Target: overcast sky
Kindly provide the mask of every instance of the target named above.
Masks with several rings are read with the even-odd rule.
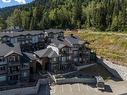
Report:
[[[33,1],[34,0],[0,0],[0,8],[3,8],[4,7],[16,5],[23,4]]]

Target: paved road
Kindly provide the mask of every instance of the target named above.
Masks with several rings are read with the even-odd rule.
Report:
[[[52,86],[51,89],[52,89],[51,91],[51,95],[118,95],[122,94],[127,93],[127,82],[123,81],[123,82],[108,81],[107,83],[106,81],[106,91],[103,92],[98,90],[96,87],[84,84],[68,84],[60,85]]]

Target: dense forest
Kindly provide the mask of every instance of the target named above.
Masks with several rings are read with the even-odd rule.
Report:
[[[103,31],[126,31],[127,29],[127,0],[36,0],[28,4],[19,6],[11,7],[0,9],[0,29],[4,29],[8,27],[14,26],[18,26],[22,27],[27,30],[38,30],[52,28],[72,29],[79,29],[86,28]]]

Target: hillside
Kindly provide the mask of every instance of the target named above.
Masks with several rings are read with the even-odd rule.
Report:
[[[127,29],[127,0],[34,0],[34,1],[28,4],[23,5],[19,6],[9,7],[1,9],[0,10],[0,29],[4,29],[8,27],[14,26],[18,26],[22,27],[27,30],[39,30],[48,28],[52,28],[71,29],[79,29],[90,28],[101,31],[126,31]],[[1,20],[5,19],[4,20],[4,21]]]
[[[83,31],[78,33],[79,32],[73,32],[76,35],[78,35],[82,38],[80,39],[87,40],[89,43],[90,41],[90,48],[93,48],[91,49],[97,53],[97,55],[98,55],[107,59],[110,60],[116,64],[126,65],[127,67],[127,34],[125,33],[116,33],[110,32],[112,33],[106,32],[94,32],[87,30]],[[73,33],[71,32],[66,32],[66,35],[71,34],[69,33]]]

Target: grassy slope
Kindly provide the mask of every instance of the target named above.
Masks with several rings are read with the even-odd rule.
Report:
[[[105,32],[94,32],[87,30],[83,31],[82,29],[80,32],[71,32],[71,33],[67,32],[64,34],[67,35],[73,33],[73,34],[77,35],[81,37],[81,39],[89,41],[90,43],[89,47],[93,49],[92,50],[96,52],[97,54],[98,55],[112,61],[113,62],[117,64],[119,64],[126,65],[127,67],[127,34],[125,33],[121,33]]]

